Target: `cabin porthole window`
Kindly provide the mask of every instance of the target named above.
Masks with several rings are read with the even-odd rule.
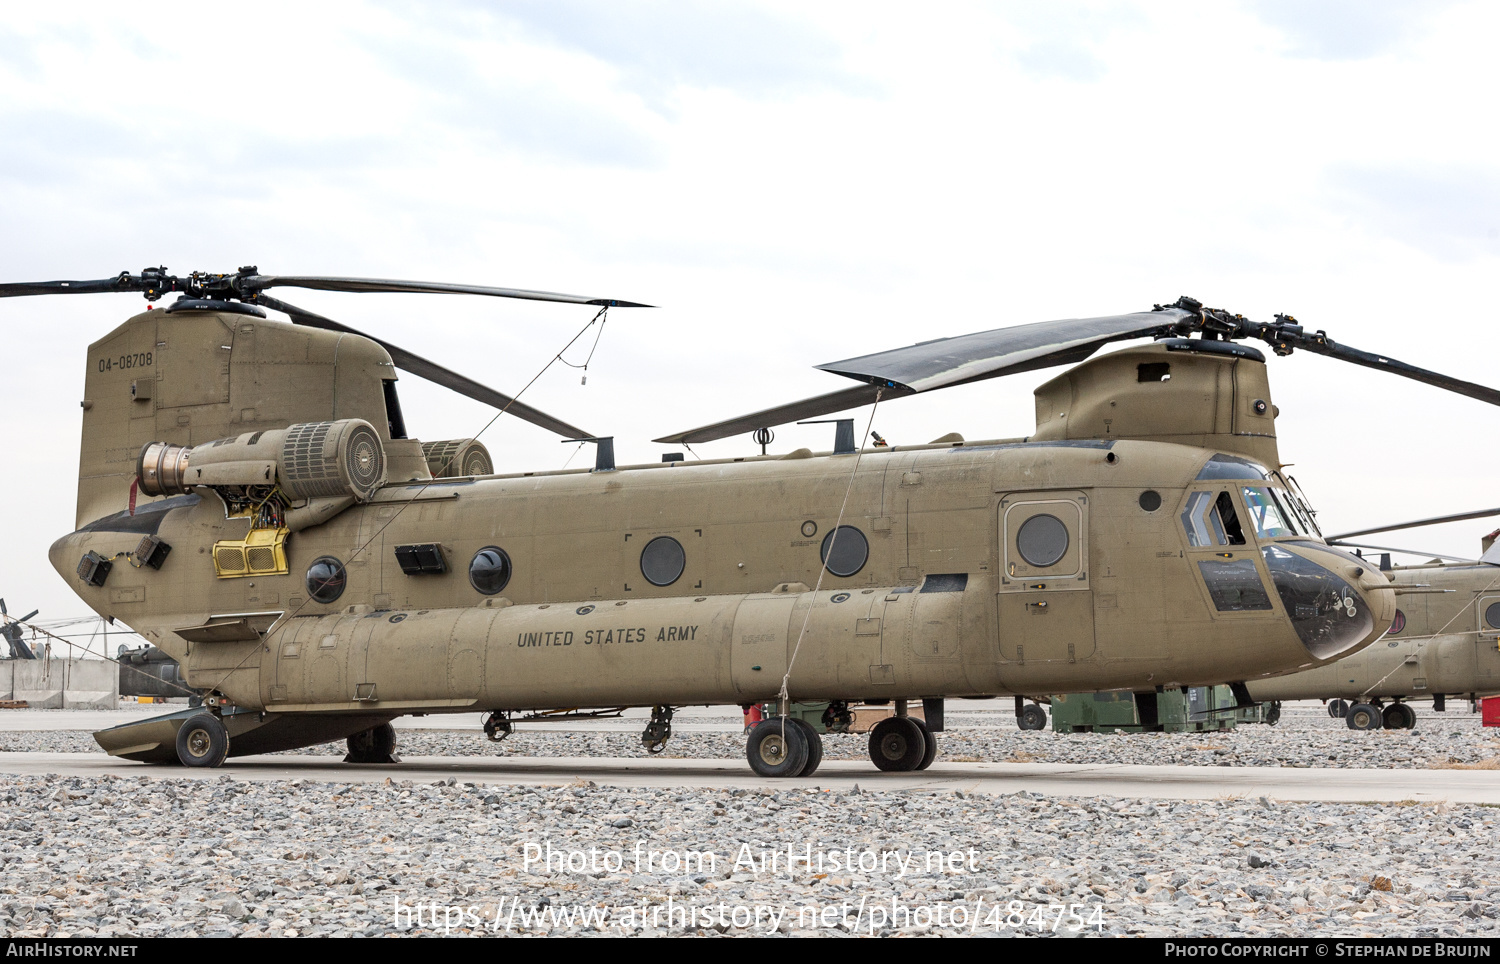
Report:
[[[643,576],[655,586],[664,587],[672,584],[680,578],[685,568],[685,551],[677,540],[669,536],[659,536],[648,542],[642,551],[640,559],[640,566]]]
[[[1493,629],[1500,629],[1500,603],[1495,603],[1487,607],[1485,614],[1485,620],[1489,627]]]
[[[495,595],[503,590],[511,577],[512,567],[509,557],[503,550],[495,546],[488,546],[478,551],[472,559],[469,569],[469,578],[472,586],[480,593],[486,595]]]
[[[342,595],[347,583],[347,574],[343,563],[337,558],[330,556],[317,558],[309,567],[304,581],[309,594],[316,602],[327,604],[334,602]]]
[[[1138,504],[1144,511],[1153,512],[1160,508],[1162,501],[1161,495],[1156,490],[1145,490],[1140,495],[1138,499]]]
[[[1038,568],[1046,568],[1057,564],[1066,553],[1069,545],[1069,537],[1066,525],[1054,516],[1045,513],[1033,516],[1024,522],[1016,534],[1017,550],[1029,565]]]
[[[868,542],[861,530],[852,526],[839,526],[826,535],[821,546],[821,557],[829,572],[841,577],[852,576],[862,569],[868,559],[869,549]]]

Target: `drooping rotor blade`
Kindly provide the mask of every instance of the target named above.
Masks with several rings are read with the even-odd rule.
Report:
[[[1163,333],[1196,317],[1183,309],[1169,308],[1164,310],[1093,318],[1041,322],[934,340],[907,347],[815,366],[819,369],[874,384],[905,387],[916,393],[1038,368],[1081,361],[1106,343]]]
[[[256,292],[275,287],[288,287],[356,293],[386,292],[391,293],[435,293],[468,294],[530,300],[625,308],[651,306],[627,301],[521,289],[401,280],[316,276],[282,276],[251,274],[239,279],[238,285],[245,292]]]
[[[988,378],[1080,362],[1109,342],[1178,330],[1180,326],[1190,326],[1199,316],[1194,312],[1175,307],[1117,316],[1035,323],[926,342],[904,348],[817,366],[821,369],[869,383],[860,389],[848,389],[797,401],[654,440],[667,443],[699,443],[858,407],[874,401],[876,387],[883,388],[882,401]]]
[[[1336,540],[1345,540],[1365,535],[1460,521],[1484,518],[1500,515],[1500,508],[1494,508],[1433,518],[1333,535],[1326,540],[1331,544]]]
[[[562,421],[506,395],[393,344],[351,327],[262,294],[257,300],[258,304],[286,313],[297,324],[359,335],[377,343],[387,351],[398,368],[530,422],[567,438],[590,436],[588,432]]]
[[[1325,337],[1320,339],[1311,339],[1296,346],[1313,352],[1365,367],[1385,371],[1495,405],[1500,405],[1500,391],[1484,386],[1420,368],[1387,356],[1374,354],[1337,343]]]
[[[711,441],[768,427],[863,406],[873,401],[881,389],[874,385],[862,385],[783,405],[653,440],[659,443],[676,444],[682,443],[691,444]],[[908,388],[887,388],[881,398],[885,399],[913,394]]]
[[[1437,553],[1393,547],[1379,546],[1362,542],[1347,542],[1336,540],[1328,540],[1328,545],[1354,548],[1369,549],[1385,552],[1397,552],[1410,555],[1424,556],[1449,562],[1473,564],[1477,561],[1470,558],[1456,557]]]

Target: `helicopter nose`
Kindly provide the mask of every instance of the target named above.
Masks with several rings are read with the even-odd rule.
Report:
[[[1387,579],[1361,559],[1319,544],[1297,542],[1263,546],[1264,557],[1287,614],[1304,646],[1315,659],[1327,660],[1356,651],[1387,632],[1395,611],[1394,591]]]

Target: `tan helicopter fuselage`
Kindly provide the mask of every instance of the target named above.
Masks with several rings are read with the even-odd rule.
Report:
[[[1038,432],[1032,439],[868,449],[861,453],[781,456],[432,481],[415,440],[396,438],[390,358],[368,339],[213,311],[140,314],[91,348],[80,475],[79,530],[57,541],[51,561],[94,611],[124,622],[181,661],[186,681],[243,708],[325,715],[755,702],[774,697],[783,681],[794,700],[909,699],[1179,686],[1251,679],[1317,665],[1380,637],[1396,608],[1385,579],[1310,539],[1257,540],[1241,486],[1282,485],[1264,364],[1241,356],[1149,347],[1116,352],[1077,366],[1037,390]],[[318,420],[363,418],[380,430],[392,480],[370,498],[284,536],[285,573],[224,576],[214,547],[247,539],[249,517],[229,517],[217,489],[203,485],[164,503],[124,507],[143,443],[202,445]],[[1311,653],[1272,587],[1263,541],[1325,570],[1357,630]],[[1192,544],[1187,517],[1214,501],[1247,520],[1240,543]],[[1264,605],[1226,606],[1226,589],[1204,583],[1212,567],[1229,567],[1259,586]],[[347,574],[343,592],[327,603],[309,596],[308,567],[326,557]],[[482,550],[504,552],[509,575],[500,591],[485,595],[468,574]],[[397,562],[397,546],[437,546],[446,571],[407,574]],[[171,546],[161,569],[124,563],[146,533]],[[101,586],[85,585],[75,572],[86,551],[117,561]],[[1224,475],[1220,452],[1270,466],[1272,477]],[[665,569],[642,561],[654,539],[676,543]],[[823,573],[825,542],[835,530],[834,570]]]

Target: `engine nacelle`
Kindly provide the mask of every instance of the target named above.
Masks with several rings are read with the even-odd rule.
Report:
[[[369,423],[357,418],[293,425],[285,429],[251,433],[188,447],[153,441],[143,447],[138,460],[137,475],[140,491],[149,496],[184,494],[192,486],[235,486],[278,485],[287,499],[296,500],[348,496],[364,503],[386,481],[386,458],[379,435]]]
[[[423,443],[422,448],[432,478],[456,478],[492,475],[494,471],[492,460],[485,446],[475,439],[457,439]]]

